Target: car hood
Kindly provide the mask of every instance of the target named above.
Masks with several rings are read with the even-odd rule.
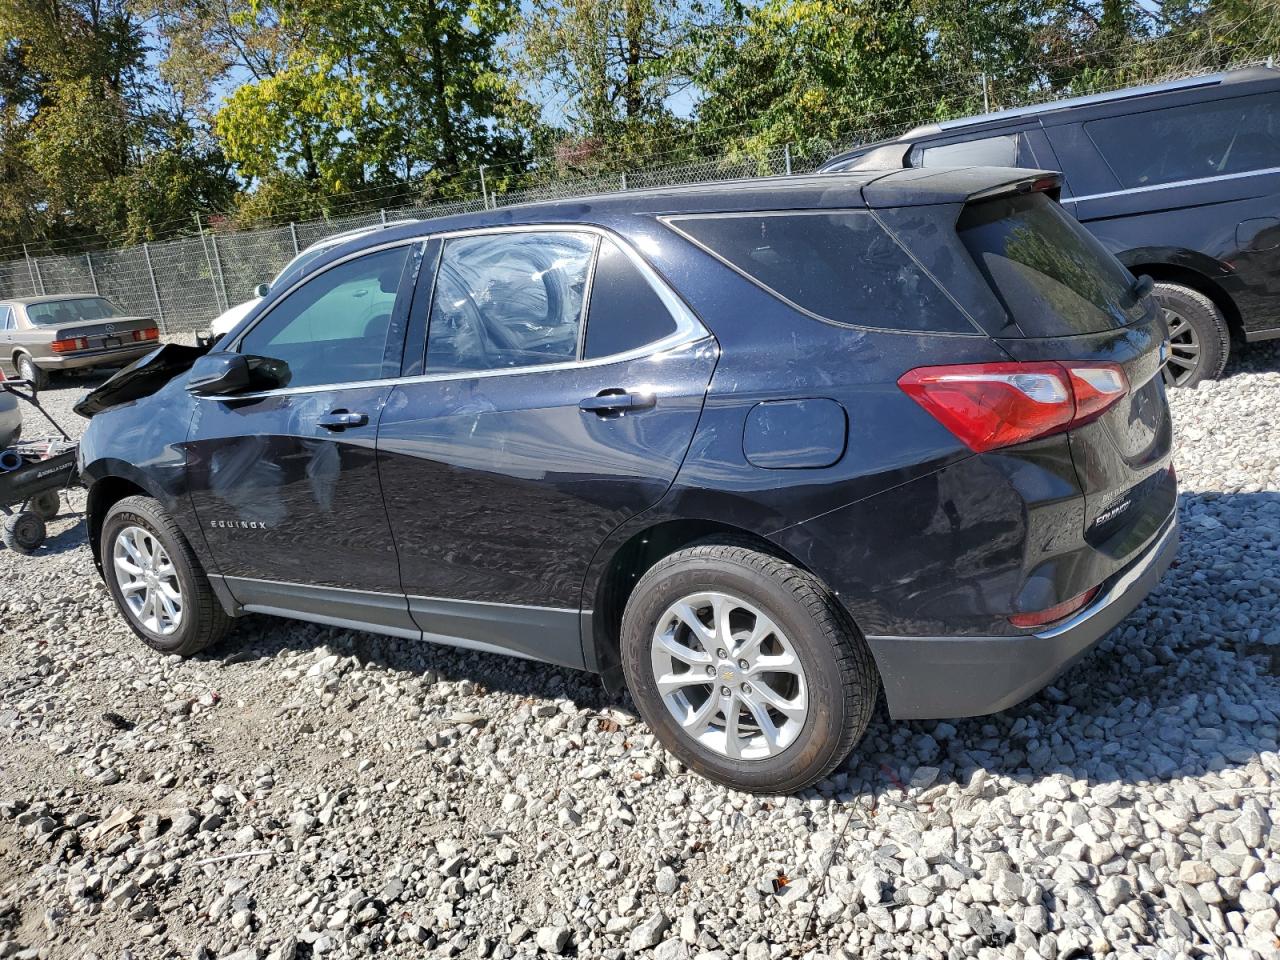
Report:
[[[175,377],[189,370],[197,359],[209,351],[210,346],[192,346],[170,343],[161,346],[123,368],[80,400],[73,408],[78,415],[89,418],[109,408],[153,394]]]

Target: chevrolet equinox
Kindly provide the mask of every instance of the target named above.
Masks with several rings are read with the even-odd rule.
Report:
[[[348,241],[284,277],[214,349],[166,345],[98,388],[77,409],[93,417],[80,448],[93,555],[124,618],[147,646],[186,657],[222,637],[234,617],[252,611],[525,657],[600,673],[612,690],[627,686],[643,717],[670,751],[702,775],[743,790],[789,793],[830,773],[861,738],[881,691],[893,718],[944,718],[997,712],[1033,694],[1132,611],[1171,563],[1177,541],[1170,417],[1161,376],[1167,330],[1148,278],[1136,279],[1058,205],[1056,174],[971,167],[762,179],[513,207],[406,225]]]

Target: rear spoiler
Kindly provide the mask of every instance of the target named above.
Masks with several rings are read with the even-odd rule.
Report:
[[[862,195],[869,207],[876,208],[973,202],[1036,191],[1045,192],[1056,200],[1061,189],[1061,175],[1053,171],[990,167],[967,167],[963,168],[910,168],[888,172],[863,186]]]

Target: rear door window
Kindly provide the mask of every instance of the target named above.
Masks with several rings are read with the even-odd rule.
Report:
[[[1036,159],[1024,135],[1019,132],[995,136],[938,144],[919,144],[912,149],[910,161],[912,167],[959,167],[982,166],[1019,167],[1033,168],[1037,166]]]
[[[661,340],[676,332],[677,322],[648,280],[620,247],[606,238],[601,243],[591,285],[590,303],[588,311],[584,359],[594,359],[624,353]]]
[[[447,239],[439,265],[428,325],[427,373],[448,373],[525,367],[577,360],[587,278],[596,243],[593,235],[558,231],[524,231]]]
[[[1270,93],[1190,104],[1086,122],[1083,127],[1124,187],[1135,188],[1280,167],[1280,94]]]
[[[1124,326],[1144,313],[1133,298],[1133,276],[1090,234],[1043,193],[988,200],[966,206],[956,225],[962,242],[1017,325],[1027,337],[1044,337],[1099,332]]]
[[[838,323],[905,331],[976,333],[974,325],[867,210],[831,212],[793,212],[711,215],[672,218],[666,222],[774,295],[816,317]]]

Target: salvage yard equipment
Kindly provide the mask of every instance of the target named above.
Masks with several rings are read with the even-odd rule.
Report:
[[[60,491],[78,480],[76,461],[78,446],[39,402],[37,389],[29,380],[7,380],[0,378],[0,388],[24,400],[38,410],[60,436],[20,441],[0,452],[0,512],[5,516],[0,536],[6,546],[19,553],[30,554],[46,539],[46,522],[57,516],[60,506]]]

